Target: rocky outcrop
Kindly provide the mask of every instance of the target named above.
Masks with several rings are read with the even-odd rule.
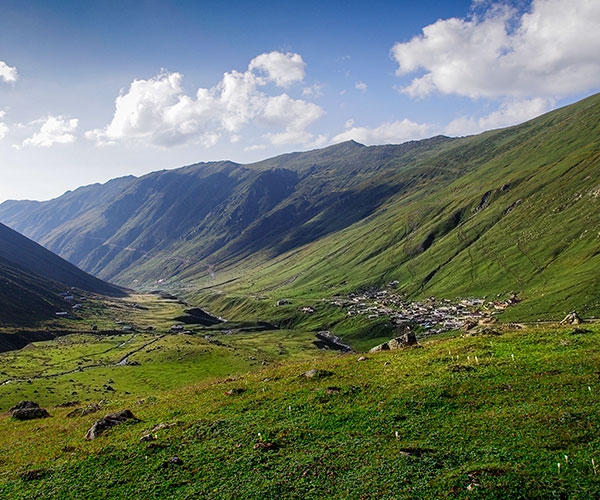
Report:
[[[340,338],[334,335],[329,331],[320,331],[314,335],[318,338],[313,343],[316,347],[320,349],[324,349],[335,350],[343,352],[351,352],[352,348],[348,345],[341,342]]]
[[[414,332],[407,332],[407,333],[376,346],[372,348],[369,352],[373,353],[381,351],[395,350],[417,345],[418,343]]]
[[[115,426],[130,420],[138,421],[136,419],[130,410],[126,409],[111,414],[107,414],[104,418],[97,420],[87,432],[85,438],[90,440],[98,437],[107,430]]]
[[[213,315],[201,308],[191,308],[184,311],[185,314],[174,318],[177,321],[187,324],[198,324],[204,326],[212,326],[221,323],[225,321],[224,319]]]
[[[559,323],[562,324],[566,324],[577,325],[583,323],[583,321],[576,311],[572,311]]]
[[[13,406],[10,410],[12,418],[19,420],[29,420],[49,417],[50,416],[46,409],[40,408],[38,404],[32,401],[20,401],[17,405]]]

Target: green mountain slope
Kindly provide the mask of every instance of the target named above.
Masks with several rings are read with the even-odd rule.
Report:
[[[55,317],[55,312],[64,310],[65,302],[59,294],[65,291],[66,287],[58,283],[28,272],[5,259],[0,257],[0,325],[33,325],[41,320]],[[0,335],[0,352],[2,349],[2,335]]]
[[[121,288],[103,281],[85,272],[49,251],[40,245],[0,223],[0,257],[24,269],[30,273],[34,273],[44,278],[59,282],[69,287],[76,287],[90,292],[113,296],[123,296],[127,293]]]
[[[57,253],[97,275],[128,286],[153,285],[158,281],[186,289],[218,287],[230,293],[321,297],[398,280],[400,291],[411,297],[432,295],[449,297],[517,292],[523,301],[514,313],[528,317],[556,317],[573,308],[589,316],[600,315],[599,245],[600,219],[599,200],[600,98],[599,94],[521,125],[462,139],[436,138],[394,146],[365,147],[352,141],[320,150],[284,155],[248,166],[227,162],[199,164],[171,171],[156,172],[124,184],[118,193],[98,186],[96,197],[72,217],[40,227],[44,212],[60,206],[61,197],[45,204],[0,204],[0,220],[7,221]]]
[[[41,321],[56,317],[55,313],[70,307],[60,295],[76,288],[89,292],[113,296],[123,296],[127,293],[121,288],[102,281],[82,271],[63,259],[53,254],[41,246],[0,223],[0,324],[31,326]]]
[[[409,295],[461,296],[519,292],[525,300],[517,312],[533,319],[536,315],[557,317],[574,308],[581,309],[586,315],[597,316],[600,312],[600,178],[600,98],[596,96],[519,126],[462,140],[435,157],[428,168],[461,168],[461,174],[445,185],[436,180],[389,200],[370,217],[330,237],[270,262],[268,267],[255,270],[246,268],[238,273],[247,282],[259,282],[248,288],[267,289],[275,282],[281,295],[292,295],[310,290],[347,291],[358,284],[380,286],[391,280],[398,280],[402,291]]]

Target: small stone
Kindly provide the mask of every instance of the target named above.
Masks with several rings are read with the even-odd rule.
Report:
[[[225,395],[231,396],[234,395],[240,395],[245,392],[245,389],[241,388],[233,388],[225,392]]]
[[[309,379],[318,379],[326,377],[333,375],[333,372],[328,371],[326,370],[312,369],[305,372],[300,376]]]

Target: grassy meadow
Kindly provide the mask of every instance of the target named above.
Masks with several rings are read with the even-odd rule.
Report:
[[[49,410],[51,418],[20,422],[3,413],[0,420],[0,496],[7,498],[217,498],[421,498],[495,498],[500,499],[599,498],[600,480],[597,467],[600,460],[600,325],[588,323],[576,326],[538,325],[524,328],[498,327],[496,334],[472,336],[450,333],[421,340],[420,347],[368,355],[321,352],[311,346],[312,335],[287,330],[211,335],[212,344],[201,334],[127,333],[94,340],[90,335],[71,336],[0,356],[1,370],[14,377],[38,376],[31,381],[0,387],[2,409],[30,395]],[[127,407],[138,419],[115,427],[93,441],[83,439],[87,430],[98,417]],[[91,403],[100,403],[100,412],[70,417],[66,415]],[[130,359],[140,365],[115,366],[114,362],[136,349]],[[102,365],[60,375],[81,362]],[[76,399],[78,406],[58,406]],[[302,375],[312,369],[313,378]]]

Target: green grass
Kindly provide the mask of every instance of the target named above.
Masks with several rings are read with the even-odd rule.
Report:
[[[119,392],[108,397],[102,413],[129,407],[140,421],[119,426],[92,442],[82,438],[97,415],[65,419],[69,409],[50,407],[51,419],[17,423],[6,416],[0,418],[1,496],[13,498],[466,498],[594,498],[600,496],[600,481],[591,463],[600,461],[600,385],[598,381],[600,326],[587,324],[577,327],[538,327],[490,336],[461,337],[448,334],[422,342],[422,347],[373,355],[360,362],[354,354],[295,360],[259,367],[257,371],[241,371],[226,378],[209,378],[173,391],[156,392],[143,385],[129,396]],[[158,440],[143,444],[138,439],[161,422],[174,425],[154,431]],[[299,375],[314,367],[330,375],[309,380]],[[260,442],[276,444],[273,449],[260,449]],[[174,455],[182,459],[180,466],[169,462]]]
[[[487,296],[517,292],[524,300],[506,315],[506,320],[560,319],[572,309],[587,317],[600,317],[600,283],[597,278],[600,217],[597,172],[600,147],[598,140],[599,97],[595,96],[574,105],[554,112],[522,125],[442,144],[415,157],[402,157],[403,164],[394,169],[392,161],[381,171],[371,171],[363,184],[358,183],[356,191],[373,189],[371,185],[399,186],[392,196],[383,196],[367,216],[355,219],[329,233],[317,234],[316,227],[325,222],[334,224],[337,219],[326,211],[296,228],[297,234],[315,234],[303,244],[279,253],[267,246],[261,251],[215,263],[212,276],[202,272],[174,274],[168,284],[192,296],[204,298],[211,291],[236,297],[256,296],[271,301],[284,297],[308,300],[354,291],[365,286],[381,287],[391,280],[399,280],[400,290],[412,298]]]

